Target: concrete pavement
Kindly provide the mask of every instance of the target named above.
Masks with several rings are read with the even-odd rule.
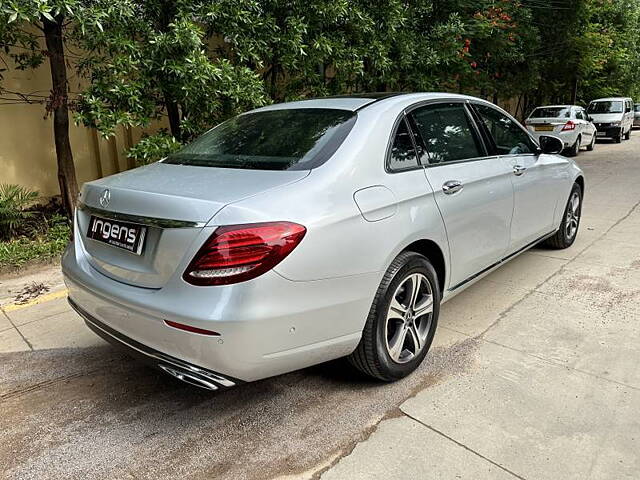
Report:
[[[424,365],[413,376],[389,386],[360,380],[338,362],[266,380],[215,395],[193,390],[128,359],[93,335],[69,309],[59,287],[52,284],[50,300],[27,306],[14,305],[0,295],[0,458],[0,478],[155,478],[180,476],[189,478],[386,479],[398,478],[541,479],[616,479],[640,477],[640,341],[640,134],[621,144],[598,144],[594,152],[582,152],[577,161],[585,170],[587,183],[581,230],[575,245],[563,252],[539,248],[520,256],[444,305],[433,349]]]

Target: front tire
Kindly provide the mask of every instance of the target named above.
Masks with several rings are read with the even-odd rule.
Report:
[[[436,330],[441,296],[436,272],[427,258],[415,252],[403,252],[396,257],[386,272],[378,289],[368,316],[359,345],[348,358],[351,364],[366,375],[387,382],[398,380],[412,373],[421,363],[429,350]]]
[[[625,136],[625,140],[629,140],[631,135],[631,131],[632,129],[631,126]]]
[[[596,135],[595,132],[592,136],[592,139],[590,143],[587,147],[588,152],[589,151],[593,151],[595,147],[596,139]]]
[[[582,190],[578,184],[574,183],[565,209],[563,219],[559,229],[554,235],[545,241],[545,245],[555,249],[564,249],[569,247],[574,243],[578,230],[581,216],[582,198]]]
[[[622,139],[622,133],[623,135],[622,129],[621,129],[616,137],[614,137],[615,144],[616,143],[621,143]]]

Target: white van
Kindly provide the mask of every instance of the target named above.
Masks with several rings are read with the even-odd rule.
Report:
[[[587,111],[597,129],[597,136],[600,138],[610,138],[620,144],[622,137],[629,140],[633,124],[634,117],[633,106],[633,99],[625,97],[613,97],[593,100],[588,106]]]

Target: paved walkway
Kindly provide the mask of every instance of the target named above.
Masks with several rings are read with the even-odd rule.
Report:
[[[640,136],[636,131],[630,142],[597,145],[595,152],[582,152],[578,159],[588,178],[581,232],[575,245],[563,252],[537,248],[519,257],[444,305],[433,349],[424,365],[413,375],[393,385],[368,384],[346,372],[340,363],[317,367],[247,385],[216,395],[194,390],[127,359],[90,332],[68,306],[57,273],[49,275],[51,291],[37,303],[22,306],[10,303],[19,281],[0,283],[0,478],[55,478],[272,478],[373,479],[414,478],[437,479],[611,479],[640,477]]]

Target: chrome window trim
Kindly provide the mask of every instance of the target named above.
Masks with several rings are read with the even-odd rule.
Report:
[[[207,222],[199,222],[161,218],[136,215],[122,213],[105,210],[98,208],[89,206],[80,201],[77,206],[78,210],[86,211],[99,217],[142,225],[166,229],[175,228],[200,228],[205,226]]]

